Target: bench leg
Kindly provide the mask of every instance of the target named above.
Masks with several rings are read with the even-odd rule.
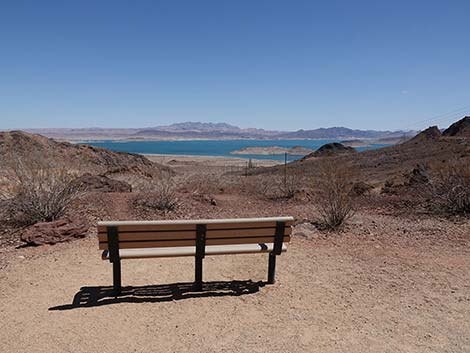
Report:
[[[275,272],[276,260],[276,256],[273,252],[269,253],[268,275],[268,284],[274,284],[275,282]]]
[[[120,295],[121,293],[121,264],[119,258],[118,260],[113,262],[113,283],[114,291],[115,295]]]
[[[202,290],[202,286],[203,280],[202,282],[203,264],[203,258],[201,257],[196,257],[195,266],[195,284],[194,286],[196,291],[200,291]]]

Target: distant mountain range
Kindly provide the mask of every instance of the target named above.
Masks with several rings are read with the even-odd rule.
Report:
[[[309,130],[287,131],[277,131],[252,128],[242,128],[225,123],[184,122],[169,125],[145,128],[124,129],[122,128],[92,128],[70,129],[65,128],[43,129],[28,129],[24,131],[40,134],[49,137],[58,139],[75,141],[80,140],[168,140],[191,139],[375,139],[373,140],[382,139],[399,138],[412,136],[417,132],[413,131],[391,131],[359,130],[340,127],[321,128]]]

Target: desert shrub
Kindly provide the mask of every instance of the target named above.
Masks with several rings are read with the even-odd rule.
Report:
[[[319,166],[319,172],[315,187],[317,189],[315,202],[319,215],[319,224],[325,229],[331,231],[337,230],[343,226],[345,222],[353,216],[354,212],[354,205],[351,191],[354,177],[354,169],[346,165],[338,165],[326,161]]]
[[[255,183],[256,192],[262,196],[268,199],[289,199],[295,196],[295,194],[299,191],[300,187],[300,179],[297,175],[289,173],[285,175],[277,174],[269,176],[265,175],[258,177]]]
[[[81,195],[82,191],[81,185],[74,182],[77,176],[64,166],[56,163],[43,153],[30,152],[18,157],[13,157],[7,162],[6,173],[9,182],[8,186],[3,188],[0,194],[0,217],[6,222],[18,226],[25,226],[40,222],[50,222],[64,216],[71,203]]]
[[[140,184],[138,188],[140,192],[134,200],[135,205],[147,209],[163,211],[171,211],[177,208],[178,204],[177,191],[177,186],[173,176],[170,172],[163,172],[160,177],[147,180]]]
[[[431,176],[429,182],[424,188],[424,193],[433,210],[453,215],[470,215],[470,165],[461,161],[456,161],[437,167],[433,167],[431,171]]]

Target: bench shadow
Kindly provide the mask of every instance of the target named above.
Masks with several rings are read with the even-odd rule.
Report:
[[[207,282],[203,284],[202,290],[196,292],[193,282],[183,283],[177,283],[161,285],[133,286],[122,287],[121,293],[118,297],[114,294],[112,286],[105,286],[83,287],[76,293],[71,304],[66,304],[48,308],[50,311],[65,310],[122,303],[150,303],[165,302],[193,298],[232,296],[239,296],[258,292],[260,287],[263,287],[266,283],[262,281],[254,282],[250,280],[244,280],[242,281],[229,281]]]

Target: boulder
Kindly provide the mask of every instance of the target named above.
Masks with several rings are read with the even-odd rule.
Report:
[[[21,240],[28,245],[36,246],[46,244],[54,244],[71,240],[85,237],[90,225],[84,220],[61,219],[51,222],[43,222],[34,224],[26,229],[21,236]]]
[[[418,164],[409,174],[407,184],[411,186],[425,184],[429,182],[429,174],[425,167],[421,164]]]
[[[371,185],[361,181],[362,182],[358,182],[354,183],[351,189],[350,194],[354,196],[363,196],[369,194],[370,192],[374,187]]]
[[[125,182],[109,178],[103,175],[94,175],[87,173],[76,179],[77,183],[81,184],[83,188],[87,191],[104,192],[132,192],[132,188],[131,185]]]

